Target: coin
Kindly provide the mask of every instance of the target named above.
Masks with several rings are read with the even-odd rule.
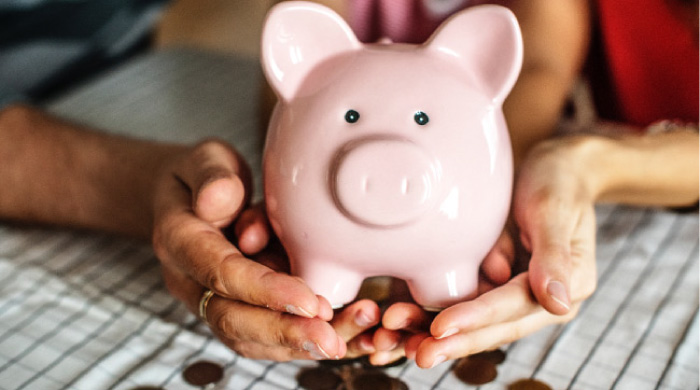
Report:
[[[302,370],[297,376],[297,381],[300,387],[307,390],[335,390],[342,383],[342,379],[338,374],[328,367],[318,366],[320,367],[309,368]]]
[[[508,386],[508,390],[553,390],[550,386],[545,383],[535,379],[522,379],[513,383]]]
[[[349,384],[345,384],[348,390],[402,390],[403,388],[398,386],[404,385],[403,382],[397,380],[380,371],[365,371],[359,373],[352,378],[351,379]]]
[[[194,386],[198,386],[203,387],[217,382],[223,378],[223,367],[216,363],[208,361],[198,361],[188,366],[183,372],[183,377],[186,382]]]
[[[506,358],[506,353],[499,349],[495,349],[497,350],[486,351],[476,354],[469,356],[469,359],[476,360],[485,360],[490,361],[497,365],[503,363]]]
[[[492,381],[496,378],[497,374],[496,364],[491,361],[482,359],[463,358],[455,365],[453,372],[458,379],[468,384],[475,385],[480,385],[488,383]]]

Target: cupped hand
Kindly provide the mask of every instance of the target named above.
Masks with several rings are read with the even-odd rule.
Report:
[[[577,142],[565,139],[545,143],[536,148],[522,165],[514,193],[513,214],[519,230],[517,237],[504,235],[485,260],[485,264],[495,262],[501,269],[504,262],[511,262],[517,238],[530,255],[527,271],[519,274],[501,286],[485,291],[475,299],[457,304],[440,312],[431,323],[429,332],[418,333],[405,340],[406,356],[415,359],[418,366],[428,368],[448,360],[495,348],[526,336],[548,325],[569,321],[575,316],[582,301],[592,294],[596,285],[595,250],[595,234],[596,228],[594,208],[595,190],[591,185],[584,165],[569,151]],[[408,318],[423,320],[428,317],[414,307],[393,307],[384,314],[383,323],[384,328],[394,329]]]
[[[156,254],[162,264],[164,278],[169,291],[193,312],[198,314],[200,298],[207,289],[215,293],[207,305],[206,320],[215,335],[229,347],[245,357],[283,361],[293,359],[328,359],[345,355],[346,345],[328,322],[332,319],[333,313],[329,303],[316,295],[299,279],[248,258],[266,246],[270,237],[270,231],[261,208],[247,208],[251,190],[249,169],[241,157],[228,144],[210,139],[173,158],[165,167],[155,185],[153,243]],[[229,241],[221,230],[233,223],[238,247]]]
[[[406,289],[397,302],[389,306],[382,317],[382,325],[376,330],[372,341],[376,351],[369,356],[370,363],[377,365],[383,365],[388,364],[404,356],[411,359],[415,359],[416,353],[416,340],[421,340],[428,336],[431,323],[438,313],[425,311],[411,299]],[[478,295],[481,295],[507,282],[511,275],[512,263],[515,253],[515,246],[505,233],[498,241],[496,247],[498,251],[493,250],[491,255],[481,264],[478,287]]]

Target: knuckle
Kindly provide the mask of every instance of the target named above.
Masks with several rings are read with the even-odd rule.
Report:
[[[222,313],[212,313],[213,318],[209,321],[224,337],[235,342],[238,340],[241,340],[241,326],[236,315],[231,311],[227,311]]]
[[[276,328],[274,332],[272,332],[271,341],[272,342],[277,345],[286,346],[297,349],[303,349],[303,341],[298,337],[296,337],[289,332],[292,328],[288,326],[282,326],[282,322],[277,321],[278,326]]]
[[[243,343],[235,343],[232,347],[239,355],[245,358],[250,359],[255,359],[256,357],[255,349],[253,344],[249,342],[245,342]]]
[[[222,148],[228,149],[228,145],[225,141],[218,137],[207,137],[194,146],[194,150],[201,152],[208,152],[214,150],[218,150]]]
[[[480,299],[476,299],[473,303],[481,314],[482,318],[486,319],[488,322],[492,322],[497,315],[496,309],[495,311],[494,306],[485,301]]]
[[[154,225],[151,242],[155,253],[158,258],[162,260],[167,260],[173,247],[172,243],[181,242],[176,238],[177,229],[172,217],[164,216]]]
[[[208,267],[202,270],[203,275],[203,279],[208,287],[216,293],[220,295],[224,295],[229,296],[230,292],[228,288],[229,284],[226,277],[223,276],[224,274],[221,267]]]
[[[163,241],[163,234],[160,229],[156,227],[153,231],[152,236],[151,243],[156,257],[162,260],[166,260],[167,253],[166,246]]]
[[[505,344],[513,342],[520,339],[525,336],[520,326],[518,325],[514,325],[516,326],[512,326],[505,339],[500,345]]]

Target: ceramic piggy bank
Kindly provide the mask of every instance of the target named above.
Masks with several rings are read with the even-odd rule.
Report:
[[[271,118],[263,160],[264,194],[271,224],[290,257],[292,273],[302,277],[314,291],[338,307],[352,301],[365,277],[384,275],[405,279],[415,301],[426,308],[439,309],[475,295],[480,264],[501,233],[509,209],[512,181],[512,151],[501,105],[516,80],[522,63],[522,45],[518,24],[509,10],[498,6],[477,6],[450,17],[425,44],[360,43],[343,19],[328,8],[307,2],[283,2],[269,12],[263,32],[262,57],[264,73],[279,99]]]

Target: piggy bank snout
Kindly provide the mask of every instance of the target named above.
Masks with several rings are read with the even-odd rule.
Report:
[[[407,224],[415,220],[432,207],[439,178],[435,160],[418,145],[409,140],[392,138],[378,138],[352,141],[340,148],[331,166],[330,179],[331,192],[338,208],[347,216],[356,222],[377,227],[389,227]]]

